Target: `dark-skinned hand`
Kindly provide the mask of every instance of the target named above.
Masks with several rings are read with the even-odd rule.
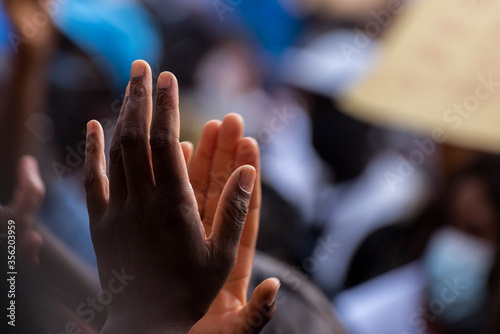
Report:
[[[243,166],[235,170],[228,179],[220,195],[210,232],[206,231],[199,213],[196,197],[190,183],[182,146],[179,140],[178,83],[172,73],[164,72],[159,76],[155,112],[153,116],[151,68],[143,61],[135,61],[132,66],[130,82],[110,146],[109,179],[106,175],[103,129],[97,121],[88,122],[85,168],[85,181],[91,233],[98,264],[101,285],[106,288],[120,274],[128,279],[128,284],[120,292],[113,295],[108,307],[108,319],[101,333],[187,333],[203,317],[231,274],[236,262],[239,243],[256,178],[256,170],[251,166]]]

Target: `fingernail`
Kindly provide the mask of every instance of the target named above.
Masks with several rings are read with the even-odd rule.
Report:
[[[173,79],[173,75],[171,73],[165,72],[163,73],[161,73],[158,80],[158,88],[169,88],[171,85]]]
[[[254,168],[245,168],[240,172],[239,179],[239,184],[241,189],[248,193],[251,193],[253,189],[256,175],[256,172]]]
[[[275,289],[268,293],[264,299],[264,304],[266,307],[270,307],[275,303],[277,295],[279,291],[280,285],[281,287],[281,282],[276,278],[272,278],[273,281],[275,281],[276,285]]]
[[[143,76],[145,72],[144,64],[142,62],[138,61],[134,61],[132,64],[131,73],[130,72],[131,78]]]

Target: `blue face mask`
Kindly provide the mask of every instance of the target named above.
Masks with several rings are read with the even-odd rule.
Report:
[[[488,242],[468,235],[454,228],[446,227],[436,232],[431,238],[427,246],[423,261],[427,285],[427,295],[430,306],[435,305],[435,315],[439,322],[452,326],[471,322],[476,315],[481,314],[487,302],[489,274],[493,264],[495,253],[495,247]]]

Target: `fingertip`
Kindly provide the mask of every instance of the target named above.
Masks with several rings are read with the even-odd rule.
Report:
[[[210,129],[217,128],[217,129],[221,126],[222,122],[221,120],[215,119],[213,120],[209,120],[211,121],[206,122],[203,128],[204,129]]]
[[[100,154],[104,154],[104,136],[102,127],[100,123],[95,120],[92,120],[87,123],[87,134],[86,138],[85,161],[86,165],[85,166],[86,169],[100,167],[102,163],[101,159]],[[95,162],[99,163],[96,166]]]
[[[141,59],[137,60],[135,60],[132,64],[131,68],[130,77],[131,79],[136,77],[140,77],[145,75],[151,71],[149,64],[145,61]]]
[[[191,143],[193,142],[187,141],[184,141],[180,143],[182,144],[180,145],[184,146],[182,147],[190,151],[192,151],[194,147],[195,146]]]
[[[86,137],[87,141],[86,146],[86,153],[91,153],[89,150],[90,148],[92,152],[95,148],[98,148],[103,149],[104,143],[104,133],[101,125],[98,121],[94,120],[92,120],[87,123],[87,132]]]
[[[92,120],[87,123],[87,136],[92,133],[99,130],[101,126],[99,122],[95,120]]]
[[[217,141],[219,131],[222,123],[222,121],[218,120],[210,120],[210,121],[206,123],[203,127],[199,143],[203,140],[203,143],[206,147],[206,144],[210,144],[211,149],[215,149],[216,143],[216,139]]]
[[[277,278],[276,277],[272,277],[266,280],[269,282],[269,285],[272,285],[274,289],[279,289],[281,285],[281,281]]]
[[[240,114],[236,113],[228,113],[223,119],[223,123],[230,122],[234,122],[239,123],[242,125],[244,124],[244,120],[242,116]]]
[[[239,141],[243,136],[244,130],[244,126],[243,119],[240,115],[235,113],[227,114],[223,119],[221,126],[220,124],[220,129],[218,139],[218,147],[224,151],[235,150],[236,146]]]
[[[247,193],[250,194],[254,188],[256,176],[256,170],[253,166],[249,165],[248,165],[241,167],[239,173],[239,184],[241,189]]]
[[[272,277],[262,283],[267,285],[267,290],[268,290],[265,294],[263,299],[264,303],[264,306],[269,307],[273,306],[275,303],[277,295],[281,286],[281,282],[278,278]]]
[[[224,117],[222,122],[222,126],[226,128],[232,129],[241,136],[243,136],[242,135],[244,131],[244,120],[242,116],[240,114],[236,113],[229,113]]]
[[[281,283],[279,279],[273,277],[265,280],[256,287],[252,294],[250,301],[246,306],[244,310],[244,316],[247,320],[247,324],[250,325],[245,333],[259,333],[273,317],[277,309],[277,297]],[[257,314],[261,315],[262,321],[258,323],[254,323],[250,320]]]
[[[245,141],[246,141],[250,143],[251,143],[251,145],[257,148],[259,147],[259,145],[256,139],[252,137],[245,137],[241,139]]]
[[[169,88],[178,82],[174,74],[168,71],[164,71],[159,75],[158,82],[158,88],[160,89],[164,89]]]

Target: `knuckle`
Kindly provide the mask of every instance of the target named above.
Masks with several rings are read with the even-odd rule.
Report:
[[[134,100],[138,98],[140,99],[147,96],[149,92],[144,80],[143,77],[136,77],[131,79],[130,91],[127,102],[129,103]]]
[[[137,110],[144,106],[148,103],[149,93],[143,83],[138,83],[135,87],[131,92],[131,93],[127,99],[127,104],[123,107],[127,110]]]
[[[116,142],[112,144],[112,145],[109,152],[110,162],[113,163],[117,163],[121,162],[122,157],[121,152],[121,148],[119,142]]]
[[[128,128],[124,128],[120,134],[121,144],[124,149],[129,149],[133,148],[142,141],[145,135],[144,134],[141,130],[137,128],[130,127]]]
[[[127,96],[125,96],[119,111],[118,121],[120,121],[123,117],[124,112],[128,103],[129,98],[128,94]]]
[[[147,96],[140,93],[141,94],[134,95],[129,97],[129,101],[127,102],[126,109],[129,110],[133,110],[131,111],[137,110],[147,104]]]
[[[165,129],[156,129],[151,133],[150,140],[150,145],[152,149],[164,149],[171,145],[172,143],[176,141],[176,139],[174,135],[171,130]]]
[[[169,89],[160,89],[158,90],[157,99],[157,109],[161,111],[166,111],[173,110],[175,107],[175,103],[171,98]]]
[[[196,209],[193,211],[191,205],[184,202],[184,198],[189,192],[186,188],[183,181],[178,177],[173,176],[169,181],[168,185],[164,185],[160,186],[155,189],[156,194],[155,195],[154,202],[159,209],[167,213],[167,215],[175,217],[185,217],[187,212],[193,212],[197,213]],[[176,213],[183,213],[180,216]],[[186,210],[180,210],[181,208]]]
[[[84,181],[84,186],[87,192],[92,188],[95,178],[94,173],[89,169],[85,172]]]
[[[248,204],[247,206],[249,196],[246,194],[242,194],[237,196],[226,205],[226,212],[227,216],[242,224],[243,224],[246,218],[248,211]]]

